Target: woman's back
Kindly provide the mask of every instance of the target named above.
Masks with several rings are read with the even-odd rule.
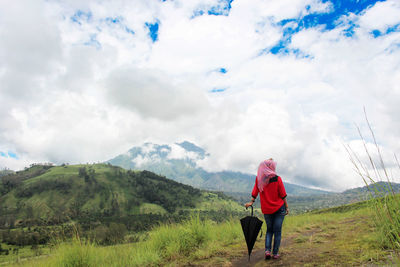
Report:
[[[283,199],[287,196],[281,177],[275,176],[270,179],[268,184],[264,185],[262,193],[259,190],[257,179],[256,180],[255,185],[252,192],[252,196],[256,198],[259,192],[260,196],[261,209],[263,214],[271,214],[277,211],[284,203]]]

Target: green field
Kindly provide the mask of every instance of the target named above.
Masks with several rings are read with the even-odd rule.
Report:
[[[200,190],[168,179],[150,172],[128,171],[121,168],[105,164],[60,166],[32,166],[24,171],[2,177],[0,187],[1,192],[0,205],[0,235],[2,239],[0,254],[0,262],[4,265],[31,266],[183,266],[191,264],[197,266],[242,266],[247,264],[247,249],[238,219],[248,214],[241,205],[221,193]],[[374,266],[398,264],[400,246],[399,197],[393,194],[375,192],[376,198],[367,201],[299,214],[287,216],[284,223],[281,251],[281,260],[268,263],[277,266],[355,266],[370,265]],[[265,264],[263,257],[264,238],[258,240],[253,251],[252,264],[261,266]],[[260,210],[256,209],[255,214],[263,220]],[[264,223],[263,232],[267,232]]]
[[[190,264],[197,266],[238,266],[242,263],[247,261],[247,250],[238,218],[233,218],[221,223],[217,223],[211,220],[203,220],[196,216],[192,216],[188,221],[177,224],[165,224],[155,227],[137,242],[111,246],[99,246],[94,243],[77,238],[69,242],[59,242],[48,256],[22,261],[15,266],[184,266]],[[380,234],[375,225],[374,218],[374,211],[369,203],[363,202],[324,210],[320,210],[300,215],[290,215],[285,218],[283,232],[283,240],[280,253],[282,257],[279,261],[270,262],[276,266],[360,266],[367,265],[376,266],[397,264],[399,259],[396,250],[384,247],[380,241]],[[264,237],[258,239],[254,248],[252,260],[256,266],[264,266],[265,262],[259,252],[263,251]],[[265,222],[262,230],[265,234]]]

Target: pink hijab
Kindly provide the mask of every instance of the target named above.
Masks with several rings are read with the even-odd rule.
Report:
[[[258,168],[257,177],[257,183],[259,191],[262,192],[264,188],[269,182],[270,178],[275,177],[276,175],[275,168],[276,170],[276,162],[273,161],[273,159],[269,159],[262,162],[261,162]]]

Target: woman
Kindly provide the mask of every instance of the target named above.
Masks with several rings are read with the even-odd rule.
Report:
[[[281,240],[281,232],[284,216],[288,214],[289,210],[286,198],[286,192],[281,177],[277,176],[275,171],[276,167],[276,162],[271,158],[260,163],[258,170],[254,188],[253,188],[251,201],[245,204],[246,208],[252,205],[257,197],[258,194],[260,194],[261,209],[267,225],[267,231],[265,243],[265,259],[271,259],[271,253],[272,237],[274,237],[274,244],[272,252],[272,258],[277,259],[280,257],[278,253]]]

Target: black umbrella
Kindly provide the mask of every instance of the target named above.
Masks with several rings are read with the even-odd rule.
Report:
[[[249,206],[251,207],[251,216],[247,216],[243,218],[240,220],[244,235],[247,244],[249,257],[249,262],[250,260],[250,255],[255,243],[258,234],[261,228],[263,222],[253,215],[253,206]]]

